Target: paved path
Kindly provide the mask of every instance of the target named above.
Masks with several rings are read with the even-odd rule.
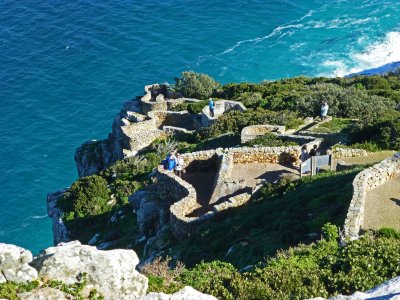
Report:
[[[257,183],[257,179],[264,179],[268,182],[273,182],[280,178],[279,176],[286,173],[293,173],[298,174],[298,170],[282,165],[278,164],[258,163],[249,163],[245,164],[235,164],[232,171],[232,179],[239,179],[244,178],[248,187],[255,187]]]
[[[400,231],[400,178],[396,178],[391,180],[383,185],[372,190],[367,193],[365,206],[364,223],[362,227],[364,229],[379,229],[383,227],[389,227]]]

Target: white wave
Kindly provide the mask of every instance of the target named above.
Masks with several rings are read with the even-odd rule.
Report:
[[[299,19],[298,19],[294,22],[299,22],[307,18],[312,16],[316,11],[314,10],[310,10],[310,11]]]
[[[34,216],[31,218],[36,219],[42,219],[48,217],[48,215],[46,214],[41,216],[39,215]]]
[[[299,42],[301,43],[296,43],[289,46],[289,50],[292,51],[293,51],[306,45],[306,43],[304,42]]]
[[[295,24],[297,25],[292,25],[280,26],[276,28],[269,34],[264,36],[251,39],[243,40],[238,42],[233,46],[225,50],[219,54],[216,55],[222,55],[233,51],[237,48],[241,46],[242,44],[253,43],[257,43],[275,36],[279,34],[283,31],[287,29],[294,28],[300,28],[304,25],[300,24]]]
[[[400,61],[400,32],[388,32],[384,39],[378,42],[373,43],[365,47],[365,49],[361,52],[353,52],[349,54],[349,59],[345,61],[341,60],[327,60],[321,65],[335,69],[329,74],[319,74],[325,76],[329,75],[342,77],[349,74],[356,73],[366,70],[376,68],[393,62]]]

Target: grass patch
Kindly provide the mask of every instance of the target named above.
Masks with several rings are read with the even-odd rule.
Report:
[[[353,125],[355,122],[354,120],[345,118],[334,118],[329,122],[321,124],[318,128],[313,129],[313,131],[323,133],[348,133],[350,129]]]

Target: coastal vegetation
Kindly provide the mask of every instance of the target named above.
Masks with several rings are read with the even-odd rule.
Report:
[[[220,299],[301,299],[319,296],[327,297],[340,293],[348,294],[358,290],[365,290],[400,274],[399,260],[400,234],[390,228],[366,233],[361,239],[340,245],[339,228],[343,226],[353,191],[352,183],[355,176],[367,166],[361,165],[346,171],[338,172],[322,172],[316,176],[295,180],[284,176],[276,184],[266,184],[255,194],[246,206],[230,210],[228,214],[220,216],[199,227],[197,233],[180,242],[168,234],[170,248],[163,253],[174,258],[158,259],[144,271],[149,275],[151,291],[172,293],[189,284],[201,292],[212,294]],[[196,131],[158,139],[134,157],[122,160],[95,175],[78,179],[57,203],[64,213],[64,220],[72,237],[85,243],[97,233],[100,237],[93,243],[100,245],[109,243],[106,248],[132,248],[141,256],[144,246],[140,241],[136,214],[129,205],[128,196],[153,183],[150,174],[172,149],[183,153],[211,149],[240,146],[240,133],[243,128],[250,125],[266,124],[283,125],[293,130],[301,126],[305,117],[319,116],[321,102],[328,102],[331,121],[321,125],[316,132],[347,135],[350,143],[338,146],[364,149],[370,152],[400,149],[400,113],[397,109],[400,99],[400,76],[397,72],[382,76],[342,78],[309,78],[301,77],[257,84],[245,83],[221,85],[207,75],[184,71],[173,87],[174,91],[186,97],[228,99],[242,102],[248,109],[244,112],[232,111],[222,115],[210,126]],[[249,141],[246,146],[286,146],[294,143],[271,134]],[[208,101],[180,104],[174,110],[187,110],[192,114],[198,114]]]
[[[179,276],[168,281],[161,277],[155,276],[149,276],[149,290],[157,291],[172,292],[185,285],[189,285],[202,292],[211,294],[220,299],[255,299],[306,299],[316,297],[330,297],[341,293],[347,295],[359,290],[367,290],[379,284],[400,274],[400,254],[398,250],[400,246],[400,233],[390,229],[382,229],[376,232],[368,232],[358,240],[352,241],[344,246],[340,246],[338,228],[334,225],[328,223],[323,226],[323,238],[308,245],[301,244],[295,247],[280,251],[274,256],[266,257],[255,266],[238,271],[232,264],[218,260],[210,262],[202,262],[190,269],[180,270]]]

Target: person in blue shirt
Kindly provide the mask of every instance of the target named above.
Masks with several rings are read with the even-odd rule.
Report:
[[[208,102],[210,114],[211,117],[214,117],[214,102],[212,98],[209,98],[209,104]]]
[[[166,160],[167,171],[170,172],[174,170],[176,165],[176,159],[174,151],[171,151],[169,155],[167,155]]]

